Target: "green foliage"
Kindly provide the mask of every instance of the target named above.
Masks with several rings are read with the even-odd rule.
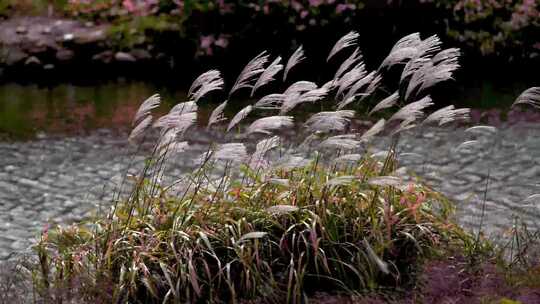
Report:
[[[266,179],[246,168],[245,173],[253,178],[232,182],[228,187],[225,178],[212,187],[203,178],[213,169],[208,165],[194,172],[186,185],[190,190],[178,195],[155,183],[152,176],[135,180],[136,186],[130,198],[117,204],[110,214],[87,223],[66,228],[57,227],[45,233],[36,248],[41,265],[36,277],[42,294],[55,299],[77,297],[87,300],[103,299],[107,301],[170,302],[203,301],[224,302],[230,300],[263,298],[276,301],[298,302],[315,290],[334,292],[362,293],[386,286],[398,286],[412,282],[418,262],[466,235],[449,221],[446,215],[450,206],[443,196],[420,184],[411,184],[401,187],[370,184],[372,178],[389,173],[389,166],[374,159],[366,158],[355,165],[341,168],[324,166],[317,161],[303,168],[274,170],[271,174],[282,182]],[[334,183],[339,176],[355,176],[350,182]],[[149,166],[159,165],[154,160]]]

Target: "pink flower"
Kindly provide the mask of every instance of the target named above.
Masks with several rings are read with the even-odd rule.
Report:
[[[353,10],[357,7],[353,4],[338,4],[336,7],[336,13],[340,14],[348,10]]]

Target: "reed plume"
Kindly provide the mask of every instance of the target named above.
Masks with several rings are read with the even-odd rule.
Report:
[[[287,62],[287,63],[285,67],[283,77],[283,81],[286,81],[286,79],[291,69],[300,63],[304,60],[305,60],[303,47],[302,45],[298,47],[298,48],[291,56]]]

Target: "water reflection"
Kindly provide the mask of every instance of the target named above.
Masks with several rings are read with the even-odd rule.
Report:
[[[174,103],[185,101],[185,90],[135,81],[119,81],[107,83],[88,85],[63,84],[51,86],[26,85],[14,83],[0,84],[0,138],[23,139],[30,138],[41,132],[49,134],[72,134],[85,133],[98,128],[121,129],[129,126],[132,118],[139,104],[147,97],[157,92],[161,94],[164,100],[163,111]],[[473,87],[464,89],[445,90],[440,96],[434,96],[434,100],[452,103],[461,106],[467,106],[477,108],[488,108],[492,107],[507,108],[516,96],[524,89],[525,85],[518,83],[502,86],[484,82]],[[209,101],[205,100],[199,117],[203,120],[208,116],[208,109],[204,104],[218,103],[220,96],[213,96]],[[247,101],[230,103],[233,107],[230,111]]]
[[[36,132],[57,133],[77,133],[86,132],[98,128],[109,128],[116,129],[128,126],[139,104],[146,98],[156,92],[160,92],[166,101],[179,100],[186,94],[181,90],[176,91],[138,82],[130,82],[128,83],[111,83],[92,86],[82,86],[67,84],[63,84],[52,87],[40,87],[36,85],[6,84],[0,86],[0,133],[6,136],[19,138],[33,136]]]

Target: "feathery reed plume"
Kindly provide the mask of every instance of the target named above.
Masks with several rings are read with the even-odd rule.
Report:
[[[279,109],[282,104],[283,103],[285,98],[285,94],[270,94],[263,97],[254,104],[254,108],[261,109]]]
[[[407,35],[403,37],[396,42],[391,50],[391,52],[392,52],[399,49],[409,47],[416,47],[420,44],[422,40],[421,41],[420,33],[416,32]]]
[[[137,124],[144,118],[149,115],[150,115],[151,110],[155,109],[155,108],[159,107],[161,100],[160,96],[159,94],[155,94],[150,97],[143,102],[138,109],[136,113],[132,122],[133,126]]]
[[[481,143],[477,140],[470,140],[462,143],[455,148],[456,151],[464,149],[469,149]]]
[[[416,119],[415,117],[411,117],[404,120],[402,120],[398,126],[391,134],[394,135],[399,133],[410,129],[415,127],[417,125],[414,123]]]
[[[319,144],[319,147],[324,148],[351,150],[358,148],[360,145],[360,141],[359,141],[355,139],[356,135],[352,134],[348,134],[346,135],[339,135],[330,137],[326,139]]]
[[[512,107],[513,107],[520,104],[527,104],[537,108],[540,108],[540,87],[531,87],[520,94],[517,99],[516,99],[512,105]]]
[[[470,109],[466,108],[461,109],[457,109],[452,105],[445,107],[438,110],[429,115],[423,122],[423,124],[436,123],[440,126],[458,120],[465,121],[470,119]]]
[[[291,56],[287,62],[284,72],[283,77],[283,81],[285,81],[289,73],[293,67],[297,65],[304,60],[305,60],[303,47],[302,45],[298,47],[298,48]]]
[[[387,121],[398,120],[408,120],[412,119],[413,121],[424,115],[423,110],[433,104],[432,100],[430,96],[427,96],[417,101],[404,106],[390,117]]]
[[[300,94],[307,91],[313,90],[317,88],[317,86],[315,83],[308,81],[299,81],[292,84],[287,88],[283,94],[286,96],[297,94],[297,93]]]
[[[361,53],[359,48],[356,48],[352,54],[342,63],[336,72],[333,79],[336,80],[338,79],[347,71],[354,65],[355,65],[361,61],[363,57]]]
[[[260,76],[259,78],[253,87],[251,92],[251,96],[253,96],[256,90],[262,86],[274,80],[275,80],[274,77],[277,73],[283,69],[283,65],[281,63],[280,65],[281,59],[282,58],[278,56],[264,71]]]
[[[417,71],[423,67],[426,63],[430,62],[431,59],[425,57],[421,57],[419,58],[415,58],[407,62],[401,74],[400,81],[400,83],[403,83],[406,79],[410,77]]]
[[[246,117],[247,117],[252,110],[254,108],[250,105],[248,105],[236,114],[231,120],[227,128],[227,132],[229,131],[235,126],[239,123]]]
[[[320,132],[324,133],[333,132],[340,132],[345,131],[346,127],[349,125],[350,121],[354,116],[355,112],[351,110],[342,110],[338,111],[320,112],[313,115],[304,123],[304,127],[310,132]]]
[[[418,47],[422,42],[421,38],[419,33],[413,33],[403,37],[394,45],[389,54],[383,61],[378,69],[380,70],[386,67],[389,67],[396,64],[402,63],[418,55]]]
[[[241,72],[232,88],[229,93],[229,97],[236,91],[242,88],[252,88],[251,82],[259,75],[265,71],[264,66],[268,60],[269,55],[264,51],[263,51],[249,62],[244,68]]]
[[[363,78],[366,74],[365,66],[362,62],[353,68],[348,72],[343,75],[337,82],[338,88],[338,90],[336,94],[336,98],[338,98],[343,92],[351,87],[354,83]]]
[[[362,134],[361,138],[359,139],[362,141],[368,141],[373,137],[378,134],[384,129],[385,125],[385,119],[381,119],[375,123],[372,127]]]
[[[310,102],[315,102],[324,98],[328,95],[328,91],[325,87],[312,90],[308,91],[300,95],[298,93],[287,96],[282,105],[280,109],[280,114],[282,115],[290,111],[300,104]]]
[[[188,92],[188,98],[192,98],[196,102],[205,95],[210,92],[215,90],[219,90],[223,89],[224,82],[221,76],[219,71],[215,70],[211,70],[204,73],[199,76],[192,84]]]
[[[368,184],[375,186],[390,186],[397,187],[401,185],[401,181],[402,180],[397,177],[391,176],[379,176],[377,177],[373,177],[368,180]]]
[[[228,101],[226,100],[213,110],[210,116],[207,126],[207,128],[209,128],[213,125],[223,121],[227,119],[226,118],[224,114],[224,110],[227,105]]]
[[[460,56],[461,56],[461,52],[459,48],[449,48],[443,50],[439,52],[431,59],[434,64],[438,64],[442,62],[451,62],[458,63],[457,61]]]
[[[195,101],[191,101],[187,102],[179,103],[172,108],[169,112],[170,113],[175,113],[182,114],[194,112],[197,112],[198,108],[197,103],[196,105]]]
[[[336,54],[342,50],[348,47],[355,45],[359,36],[358,32],[352,31],[340,38],[333,47],[329,54],[327,58],[327,62]]]
[[[419,56],[430,56],[434,53],[440,51],[440,47],[442,43],[440,39],[437,35],[433,35],[421,41],[421,43],[418,48],[419,52]]]
[[[274,205],[276,206],[272,206],[266,209],[267,212],[272,214],[279,215],[286,214],[298,211],[300,209],[296,206],[288,205]]]
[[[467,133],[473,133],[485,135],[491,135],[496,133],[497,132],[497,128],[492,126],[480,125],[476,126],[474,126],[469,128],[464,131]]]
[[[261,167],[261,166],[266,167],[267,163],[264,160],[265,155],[271,150],[277,148],[280,144],[280,139],[278,135],[273,137],[269,138],[259,141],[256,146],[256,149],[251,158],[249,166],[255,169]]]
[[[371,81],[368,86],[364,93],[363,92],[361,99],[359,100],[362,100],[366,98],[375,92],[375,91],[380,85],[382,80],[382,76],[378,74],[377,74]]]
[[[377,104],[374,107],[369,113],[368,115],[372,115],[374,113],[383,109],[389,108],[395,105],[399,99],[399,94],[397,91],[382,100]]]
[[[325,88],[329,91],[330,91],[335,88],[336,82],[335,80],[331,80],[322,85],[321,88]]]
[[[328,186],[339,186],[348,185],[352,183],[353,181],[357,180],[357,177],[352,175],[345,175],[341,176],[335,177],[327,181],[326,184]]]
[[[180,114],[182,113],[173,112],[175,113],[170,113],[163,116],[158,119],[153,125],[154,128],[160,128],[162,133],[163,134],[170,129],[176,129],[178,134],[182,134],[188,129],[196,123],[197,117],[197,113],[195,112]]]
[[[341,109],[353,102],[358,95],[362,95],[362,99],[371,93],[376,87],[381,80],[375,72],[372,72],[357,81],[347,92],[342,100],[338,104],[336,108]],[[364,93],[360,93],[360,90],[368,84],[368,88]],[[377,82],[374,86],[371,85],[374,81]]]
[[[139,137],[151,126],[153,117],[150,115],[146,115],[146,117],[135,126],[131,132],[128,138],[128,141],[133,144],[138,137]]]
[[[292,116],[271,116],[267,117],[261,118],[252,123],[248,128],[246,133],[248,134],[255,133],[259,133],[270,134],[279,130],[287,128],[292,128],[294,125]]]
[[[221,78],[220,73],[218,70],[210,70],[208,71],[203,73],[194,80],[191,85],[187,93],[188,97],[192,95],[194,91],[201,87],[203,84],[211,81],[218,78]]]
[[[379,69],[378,70],[398,64],[408,63],[408,61],[426,56],[430,56],[433,52],[440,50],[441,41],[437,35],[431,36],[422,41],[418,33],[413,33],[402,38],[395,44],[390,53],[383,61]]]
[[[426,62],[412,74],[411,78],[407,87],[405,96],[405,100],[408,100],[414,91],[418,95],[424,90],[431,87],[440,82],[453,79],[453,72],[457,70],[460,66],[458,60],[459,52],[446,52],[444,56],[439,56],[440,61],[435,64],[433,59],[428,62]]]
[[[168,153],[180,153],[186,151],[189,146],[188,142],[184,141],[179,142],[178,137],[179,131],[176,129],[169,129],[163,134],[159,140],[157,148],[160,157]]]

